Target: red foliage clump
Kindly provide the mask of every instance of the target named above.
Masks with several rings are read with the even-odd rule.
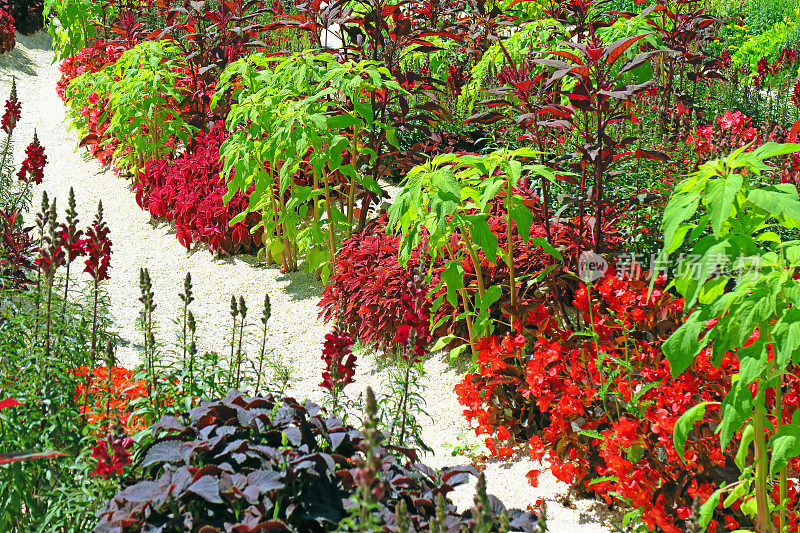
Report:
[[[320,314],[327,322],[337,315],[349,333],[371,347],[385,350],[393,346],[395,334],[406,322],[403,298],[414,284],[414,274],[427,267],[427,255],[421,259],[416,251],[406,266],[401,266],[398,256],[399,235],[389,235],[386,225],[389,218],[382,214],[366,226],[364,230],[345,240],[338,255],[336,270],[318,305],[323,308]],[[545,270],[552,260],[542,247],[525,243],[514,228],[512,235],[514,249],[519,309],[535,306],[542,299],[534,293],[543,287],[539,284],[527,285],[527,281]],[[552,243],[564,255],[565,263],[553,275],[558,276],[566,270],[577,270],[578,217],[550,224]],[[505,294],[490,309],[492,316],[501,317],[501,305],[508,303],[508,265],[501,259],[492,265],[481,251],[479,255],[485,287],[502,286]],[[435,332],[435,338],[453,334],[467,338],[466,322],[457,318],[463,311],[461,300],[455,308],[446,301],[431,313],[433,324],[442,324]],[[490,209],[488,225],[497,236],[500,248],[507,248],[507,230],[501,198],[497,198]],[[463,255],[464,284],[471,301],[478,290],[477,275],[470,259],[458,250],[461,244],[455,235],[450,246],[455,255]],[[542,220],[539,200],[530,191],[517,191],[536,215],[529,231],[532,238],[546,238],[546,229]],[[622,243],[613,220],[603,222],[604,244],[612,250],[617,250]],[[440,283],[446,264],[439,258],[433,265],[433,274],[429,284],[423,288],[427,294]],[[583,223],[583,242],[591,242],[592,232],[589,224]],[[447,294],[444,286],[431,295],[430,301]],[[497,324],[497,331],[503,332],[504,324]]]
[[[250,229],[260,221],[258,213],[250,213],[244,221],[229,227],[230,220],[246,208],[249,200],[249,194],[237,193],[227,204],[223,204],[223,197],[227,192],[227,183],[220,175],[222,167],[218,150],[228,135],[222,123],[218,123],[207,133],[200,131],[190,142],[191,150],[172,160],[165,159],[148,161],[143,172],[136,177],[133,186],[139,206],[147,210],[156,218],[165,219],[175,224],[178,240],[189,249],[195,241],[207,243],[213,253],[230,254],[255,251],[261,244],[261,232],[251,233]]]
[[[701,401],[721,401],[730,389],[730,378],[739,365],[733,353],[725,357],[718,369],[712,365],[707,354],[703,352],[690,369],[674,379],[660,346],[680,324],[683,302],[661,291],[662,281],[649,296],[647,281],[625,280],[610,274],[589,290],[583,285],[576,293],[574,302],[587,329],[592,329],[597,337],[578,335],[561,327],[543,304],[530,313],[526,330],[532,341],[526,353],[518,349],[520,337],[503,340],[493,337],[480,342],[477,373],[469,374],[455,387],[465,415],[476,427],[476,434],[487,436],[487,447],[498,457],[510,456],[513,444],[528,441],[534,461],[546,458],[555,477],[567,483],[581,483],[586,490],[597,492],[608,501],[628,501],[643,511],[643,519],[648,526],[669,533],[678,533],[689,528],[696,501],[705,501],[718,487],[739,477],[733,459],[738,441],[722,452],[711,425],[720,423],[720,411],[709,408],[704,421],[697,423],[686,445],[685,463],[679,459],[673,443],[673,428],[682,414]],[[716,511],[709,531],[753,526],[736,505]],[[800,404],[800,380],[793,377],[787,381],[786,414]],[[535,483],[539,471],[530,471],[529,481]]]
[[[0,55],[9,52],[14,48],[16,43],[15,38],[15,32],[14,19],[4,10],[0,9]]]

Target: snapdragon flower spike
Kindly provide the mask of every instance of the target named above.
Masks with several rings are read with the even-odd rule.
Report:
[[[79,221],[76,207],[76,203],[73,188],[71,188],[69,193],[68,208],[66,214],[66,222],[60,224],[59,232],[61,237],[62,242],[66,249],[66,259],[69,264],[79,257],[86,254],[86,240],[82,238],[84,231],[76,228]]]
[[[86,230],[85,249],[87,256],[84,272],[88,272],[97,283],[109,279],[108,271],[110,267],[111,241],[108,237],[110,230],[103,219],[103,214],[102,201],[98,206],[98,211],[95,219],[90,227]]]
[[[133,445],[133,441],[129,436],[110,437],[103,439],[98,439],[92,449],[92,457],[99,459],[96,469],[89,475],[98,476],[104,479],[109,479],[113,474],[122,475],[124,467],[132,463],[130,449]]]
[[[330,333],[326,334],[323,346],[323,354],[322,359],[326,362],[326,367],[322,375],[323,380],[319,386],[330,390],[341,389],[354,381],[356,359],[351,350],[353,342],[351,336],[338,326]]]
[[[426,292],[421,286],[421,280],[418,275],[414,275],[414,280],[408,283],[409,292],[401,296],[401,304],[403,308],[403,317],[404,323],[397,328],[397,332],[393,340],[405,348],[412,344],[414,354],[412,363],[419,363],[428,353],[428,348],[432,339],[429,325],[432,302],[427,296]],[[403,349],[400,354],[405,360],[408,356],[407,350]]]
[[[21,168],[17,175],[19,180],[40,185],[44,176],[43,170],[47,162],[47,158],[44,152],[44,147],[40,145],[36,132],[34,132],[34,137],[32,142],[26,149],[26,157],[22,164]]]
[[[16,83],[12,78],[12,86],[11,93],[5,104],[5,111],[0,122],[0,126],[5,133],[10,135],[21,117],[21,105],[17,98]]]
[[[55,199],[49,206],[47,212],[42,215],[41,219],[37,219],[37,225],[41,222],[43,231],[42,239],[36,264],[42,271],[45,276],[49,276],[53,274],[57,268],[63,265],[65,261],[65,254],[60,232],[58,230],[56,203]]]

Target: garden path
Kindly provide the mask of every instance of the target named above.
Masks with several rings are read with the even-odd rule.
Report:
[[[101,199],[113,246],[111,280],[106,284],[115,330],[124,341],[117,354],[120,364],[131,367],[138,363],[137,345],[142,341],[136,323],[140,308],[139,267],[148,268],[153,279],[159,337],[167,347],[177,340],[175,323],[181,304],[179,297],[186,273],[191,271],[196,299],[192,307],[197,320],[201,351],[216,349],[223,353],[230,334],[230,297],[242,295],[246,300],[251,323],[257,323],[266,290],[272,302],[268,344],[294,370],[288,392],[297,397],[320,401],[321,343],[329,328],[317,319],[321,284],[305,273],[281,274],[277,269],[259,267],[253,257],[216,259],[203,247],[188,252],[180,245],[170,225],[155,221],[138,207],[126,181],[87,157],[82,149],[75,152],[76,137],[66,123],[64,106],[54,90],[60,75],[54,60],[49,38],[44,32],[31,37],[19,36],[16,49],[0,58],[0,97],[7,98],[12,76],[16,78],[23,116],[15,133],[17,165],[36,128],[48,159],[44,183],[34,193],[34,213],[39,206],[42,189],[57,200],[62,218],[70,186],[74,188],[82,225],[89,225]],[[524,474],[535,466],[524,454],[516,462],[490,463],[486,470],[489,491],[499,497],[508,507],[525,507],[540,498],[547,500],[550,531],[577,533],[596,533],[610,530],[598,516],[595,502],[577,500],[571,509],[561,504],[559,495],[566,494],[568,486],[556,481],[550,473],[542,473],[538,489],[528,485]],[[424,439],[435,451],[422,460],[433,467],[467,463],[468,458],[451,456],[445,444],[459,444],[463,435],[467,442],[477,443],[463,418],[453,389],[464,373],[449,366],[441,355],[426,363],[427,374],[423,383],[431,419],[423,417]],[[350,387],[350,394],[369,385],[379,391],[385,375],[369,354],[360,353],[356,384]],[[453,497],[461,509],[471,506],[472,486],[458,488]],[[258,340],[257,327],[252,326],[251,354]]]

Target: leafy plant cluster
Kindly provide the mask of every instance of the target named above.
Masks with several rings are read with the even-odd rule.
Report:
[[[218,401],[206,402],[178,417],[165,417],[151,427],[158,437],[145,448],[134,479],[113,498],[101,514],[96,531],[135,531],[154,527],[166,531],[182,531],[188,529],[257,531],[267,528],[273,531],[335,531],[347,518],[348,531],[371,531],[402,527],[420,530],[499,531],[537,531],[535,515],[515,510],[507,511],[497,499],[479,492],[474,509],[459,514],[446,496],[476,473],[473,467],[454,467],[437,472],[419,463],[415,450],[380,444],[380,437],[368,426],[365,432],[343,425],[339,418],[327,418],[320,407],[310,402],[300,403],[291,398],[261,397],[251,398],[235,391]]]

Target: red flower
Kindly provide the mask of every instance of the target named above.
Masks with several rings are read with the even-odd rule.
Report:
[[[35,131],[32,143],[26,149],[26,157],[17,176],[22,181],[31,182],[35,184],[41,184],[44,176],[43,169],[47,162],[47,158],[44,153],[44,149],[39,142]]]
[[[114,474],[121,475],[125,466],[131,464],[131,453],[129,450],[133,445],[133,441],[129,436],[113,437],[110,436],[105,439],[98,439],[92,449],[92,457],[97,458],[98,462],[97,467],[90,475],[96,475],[101,477],[106,480]]]
[[[84,249],[87,256],[84,271],[90,274],[96,283],[109,279],[108,271],[110,267],[110,256],[112,252],[111,247],[112,243],[108,237],[110,231],[103,219],[103,214],[102,201],[98,206],[98,212],[91,226],[87,229],[86,234],[87,238],[82,241],[85,247]]]
[[[4,132],[10,135],[21,117],[21,105],[17,98],[17,96],[15,80],[12,80],[12,85],[11,94],[5,104],[5,111],[0,122],[0,126]]]
[[[326,334],[323,346],[323,358],[327,366],[322,375],[323,379],[319,386],[331,390],[336,389],[340,390],[354,381],[356,359],[351,350],[353,341],[349,334],[336,327],[333,332]]]

